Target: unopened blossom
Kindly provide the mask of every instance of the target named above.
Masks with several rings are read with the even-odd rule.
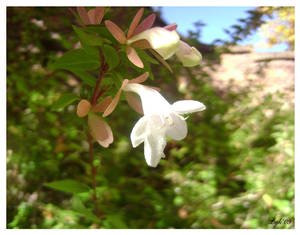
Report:
[[[167,101],[158,91],[140,84],[128,84],[122,89],[128,92],[135,92],[140,96],[144,115],[135,125],[131,133],[131,140],[133,147],[136,147],[142,143],[144,143],[144,153],[147,164],[152,167],[156,167],[161,159],[165,157],[164,150],[166,143],[166,136],[176,140],[181,140],[185,138],[187,134],[187,125],[185,119],[181,114],[185,114],[202,111],[205,109],[205,105],[197,101],[191,100],[183,100],[175,102],[171,105]]]
[[[179,46],[179,36],[175,30],[171,31],[163,28],[161,27],[155,27],[144,31],[143,32],[136,35],[130,39],[128,40],[128,44],[141,40],[147,40],[149,43],[152,49],[153,49],[162,56],[165,60],[169,58],[173,55],[174,55],[177,50]]]
[[[190,67],[198,65],[201,63],[202,59],[201,53],[194,47],[191,47],[186,43],[180,40],[180,38],[176,31],[176,27],[170,28],[155,27],[144,31],[127,40],[127,44],[133,44],[137,42],[142,40],[146,40],[150,44],[151,48],[157,52],[165,61],[175,54],[185,67]]]

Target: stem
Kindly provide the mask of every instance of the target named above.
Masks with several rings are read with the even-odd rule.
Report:
[[[107,65],[104,60],[104,56],[100,53],[101,61],[101,68],[99,76],[97,81],[96,86],[94,90],[91,102],[91,105],[95,105],[97,101],[97,99],[100,97],[97,97],[97,92],[100,86],[100,84],[102,80],[104,74],[107,70]]]
[[[96,180],[97,166],[96,168],[94,164],[93,149],[93,139],[91,134],[89,130],[87,132],[87,137],[89,145],[89,155],[91,171],[91,177],[93,192],[93,199],[95,207],[95,212],[98,217],[101,218],[101,214],[98,208],[98,203],[96,189]],[[104,74],[107,70],[108,66],[105,62],[103,54],[102,54],[100,50],[101,63],[100,72],[91,100],[91,106],[95,105],[100,96],[103,94],[104,90],[100,88],[99,94],[97,94]]]
[[[103,88],[105,87],[101,88],[97,96],[96,95],[96,100],[98,100],[107,89],[108,88]]]
[[[96,175],[97,169],[94,165],[93,150],[93,142],[92,137],[89,131],[87,131],[87,136],[89,144],[89,155],[90,159],[91,173],[92,182],[93,194],[93,199],[95,206],[95,211],[98,217],[101,217],[101,215],[98,209],[98,203],[96,191]]]

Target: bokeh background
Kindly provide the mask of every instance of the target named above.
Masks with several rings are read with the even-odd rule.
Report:
[[[173,75],[161,65],[151,65],[156,78],[146,84],[160,87],[164,96],[171,102],[181,99],[192,99],[202,101],[208,107],[204,112],[193,114],[187,119],[189,131],[187,138],[181,141],[169,140],[165,150],[166,158],[162,160],[157,168],[151,168],[146,165],[142,146],[132,149],[129,137],[131,130],[139,117],[123,100],[108,120],[114,134],[114,143],[107,149],[94,145],[94,154],[100,165],[97,175],[97,191],[102,219],[97,221],[90,213],[85,213],[77,207],[92,208],[92,201],[88,194],[82,193],[80,197],[84,205],[80,205],[72,195],[45,187],[44,183],[71,178],[90,185],[88,157],[88,144],[84,131],[86,122],[76,116],[76,102],[61,111],[52,111],[51,107],[62,93],[70,92],[84,97],[89,88],[77,76],[61,71],[52,72],[47,65],[70,49],[78,47],[78,40],[72,30],[72,24],[76,24],[75,18],[67,8],[45,7],[7,7],[7,228],[294,228],[294,7],[255,7],[243,13],[233,26],[224,29],[228,37],[216,38],[210,43],[205,43],[201,40],[204,31],[214,31],[213,26],[205,26],[206,18],[199,13],[197,21],[183,36],[185,41],[199,49],[204,57],[202,66],[194,68],[183,68],[175,59],[169,62],[174,71]],[[138,8],[125,7],[121,8],[111,8],[105,18],[115,21],[123,28],[127,28]],[[266,47],[285,45],[275,52],[266,51],[262,53],[255,50],[256,45],[245,44],[245,40],[259,34]],[[158,17],[155,24],[160,27],[170,23],[163,14],[169,9],[147,7],[147,15],[156,9]],[[180,7],[175,7],[180,17],[188,17],[189,9],[195,11],[195,7],[187,8],[180,12]],[[209,9],[214,15],[214,7]]]

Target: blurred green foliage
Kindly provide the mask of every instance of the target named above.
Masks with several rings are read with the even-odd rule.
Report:
[[[294,204],[294,108],[286,104],[287,98],[280,94],[265,96],[257,102],[253,102],[261,88],[247,89],[238,91],[228,90],[221,96],[212,85],[209,75],[202,70],[183,69],[175,61],[170,62],[175,72],[171,74],[164,68],[158,65],[152,64],[153,78],[148,84],[169,88],[161,91],[170,102],[187,97],[203,102],[207,108],[204,112],[188,117],[189,132],[187,138],[181,141],[169,140],[165,152],[167,158],[162,160],[157,168],[150,168],[145,164],[142,147],[132,149],[129,137],[131,129],[139,117],[122,101],[108,120],[114,134],[114,142],[107,150],[94,143],[95,165],[100,166],[96,176],[97,186],[98,206],[101,213],[100,219],[93,213],[94,205],[91,198],[90,179],[90,167],[88,163],[88,143],[85,136],[86,122],[76,116],[76,102],[63,109],[53,109],[53,105],[61,95],[67,93],[83,98],[90,96],[90,87],[93,83],[92,77],[81,71],[74,71],[74,75],[61,71],[53,72],[48,66],[60,55],[73,47],[78,40],[72,30],[74,16],[65,8],[7,8],[7,171],[7,228],[293,228]],[[112,8],[108,16],[130,18],[135,14],[136,9],[116,9]],[[178,92],[174,75],[183,74],[191,79],[186,90]],[[115,92],[121,81],[117,74],[111,73],[103,80],[113,78],[116,84]],[[55,186],[59,191],[44,186],[48,182],[63,181]],[[289,220],[289,223],[276,223],[281,219]],[[74,187],[66,190],[65,186]]]

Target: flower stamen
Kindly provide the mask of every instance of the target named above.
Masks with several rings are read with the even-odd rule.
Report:
[[[174,124],[173,120],[172,120],[171,116],[167,116],[163,117],[168,121],[169,126],[173,126]]]

